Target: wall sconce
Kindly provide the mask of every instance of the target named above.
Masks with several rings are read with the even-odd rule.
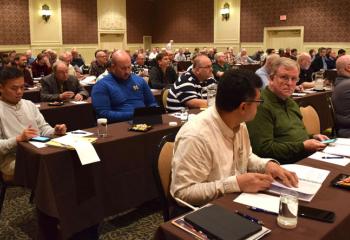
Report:
[[[42,17],[45,21],[46,22],[48,21],[51,15],[51,11],[48,5],[46,4],[45,3],[42,7],[41,13]]]
[[[226,2],[223,7],[223,8],[220,9],[220,13],[222,16],[222,20],[227,20],[225,21],[229,20],[230,12],[230,7],[228,3]]]

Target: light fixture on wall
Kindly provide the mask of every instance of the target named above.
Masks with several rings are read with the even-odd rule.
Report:
[[[51,11],[48,5],[46,4],[45,3],[42,7],[41,14],[42,17],[45,21],[46,22],[48,21],[51,15]]]
[[[227,2],[222,6],[224,7],[220,9],[220,14],[222,15],[222,19],[227,21],[228,19],[229,21],[230,11],[230,6]]]

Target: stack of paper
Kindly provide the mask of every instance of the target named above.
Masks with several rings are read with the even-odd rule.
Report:
[[[323,152],[330,154],[338,155],[343,156],[350,157],[350,139],[344,138],[337,138],[336,142],[332,144],[331,144],[324,149]]]
[[[279,194],[287,191],[292,190],[298,192],[298,198],[301,200],[310,202],[316,194],[320,188],[322,184],[327,177],[331,171],[311,167],[295,164],[287,164],[281,166],[289,171],[295,172],[299,179],[299,183],[297,188],[292,187],[288,187],[276,181],[273,182],[271,188],[267,191]]]

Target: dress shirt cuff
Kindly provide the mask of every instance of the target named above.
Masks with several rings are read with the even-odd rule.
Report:
[[[226,193],[239,192],[241,191],[239,186],[237,180],[236,176],[231,176],[227,178],[226,178],[223,183],[224,188],[224,192]]]

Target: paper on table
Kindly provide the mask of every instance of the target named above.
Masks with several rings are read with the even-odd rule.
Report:
[[[83,85],[88,85],[95,84],[96,76],[89,76],[79,82],[82,84]]]
[[[306,93],[292,93],[292,96],[299,97],[306,96]]]
[[[337,138],[335,143],[332,145],[346,145],[350,146],[350,138]]]
[[[289,171],[295,172],[300,180],[304,180],[310,182],[321,184],[322,184],[325,179],[326,179],[330,172],[330,171],[322,169],[307,166],[296,164],[284,164],[286,165],[281,165],[283,168]]]
[[[100,160],[96,152],[96,151],[91,143],[87,141],[74,141],[72,145],[75,149],[76,150],[82,165],[91,164],[89,163],[99,162]]]
[[[308,157],[314,160],[316,160],[330,163],[338,165],[345,166],[350,163],[350,158],[345,157],[343,158],[332,159],[330,158],[324,159],[321,157],[336,157],[336,155],[333,155],[321,152],[316,152],[310,156]]]
[[[67,134],[81,137],[84,137],[93,135],[94,133],[78,129],[79,130],[70,131],[72,132],[67,132]]]
[[[70,101],[70,103],[77,104],[85,104],[89,102],[84,101]]]
[[[238,197],[233,200],[235,202],[254,207],[266,210],[271,212],[278,213],[279,209],[279,204],[280,198],[278,197],[260,193],[241,193]]]
[[[326,147],[323,151],[324,153],[338,155],[343,156],[350,157],[350,149],[349,145],[337,144],[333,145],[330,145]]]
[[[46,143],[31,141],[28,142],[38,148],[41,148],[46,147]]]

